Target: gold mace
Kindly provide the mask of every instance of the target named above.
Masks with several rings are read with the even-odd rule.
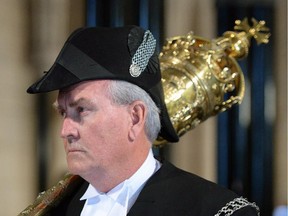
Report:
[[[265,21],[258,21],[252,17],[252,26],[249,25],[247,17],[242,21],[236,20],[234,30],[225,32],[222,36],[212,40],[208,40],[195,35],[191,32],[184,36],[179,36],[168,39],[162,50],[159,57],[161,68],[162,78],[165,100],[169,116],[174,128],[179,136],[194,128],[206,119],[230,108],[235,104],[240,104],[243,100],[245,89],[245,82],[243,73],[236,59],[247,57],[249,50],[251,38],[255,38],[258,44],[263,43],[267,43],[270,36],[269,30],[265,25]],[[159,136],[154,145],[161,146],[168,142]]]

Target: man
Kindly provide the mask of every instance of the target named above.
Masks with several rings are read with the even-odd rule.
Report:
[[[54,105],[63,118],[61,134],[64,143],[69,171],[74,174],[82,177],[83,183],[70,195],[50,211],[48,215],[118,215],[158,215],[189,215],[193,216],[226,215],[258,215],[258,207],[230,191],[205,180],[193,174],[186,172],[175,167],[167,161],[161,163],[154,158],[151,149],[152,144],[159,135],[170,142],[178,142],[178,137],[171,123],[166,109],[161,82],[161,77],[157,53],[155,50],[156,42],[151,32],[135,26],[128,26],[116,28],[83,28],[76,31],[70,36],[52,67],[44,76],[27,90],[30,94],[59,90],[58,96]]]

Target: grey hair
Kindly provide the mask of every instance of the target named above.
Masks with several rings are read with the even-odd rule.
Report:
[[[158,107],[157,107],[155,103],[146,91],[136,85],[133,84],[125,81],[119,80],[112,80],[108,82],[108,92],[110,95],[112,102],[119,105],[126,105],[130,104],[135,101],[138,100],[142,101],[146,106],[147,108],[147,115],[145,123],[145,131],[147,136],[151,143],[153,143],[156,139],[161,128],[160,117],[160,111]]]

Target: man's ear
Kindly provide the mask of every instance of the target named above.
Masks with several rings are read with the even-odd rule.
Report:
[[[143,102],[141,101],[135,101],[129,105],[130,114],[131,120],[131,127],[129,133],[129,139],[132,141],[134,141],[138,135],[142,132],[144,133],[144,130],[147,112],[147,108]]]

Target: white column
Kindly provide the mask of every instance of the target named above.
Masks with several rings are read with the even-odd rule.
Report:
[[[287,136],[287,69],[287,0],[277,0],[275,6],[275,24],[274,22],[275,33],[271,35],[271,40],[275,41],[275,48],[274,55],[275,59],[271,59],[271,61],[274,61],[275,68],[274,70],[275,74],[276,88],[276,120],[274,130],[275,132],[273,161],[274,175],[273,183],[274,189],[274,206],[284,205],[288,206],[287,177],[287,164],[288,166],[287,157],[287,143],[288,145]]]
[[[0,119],[1,119],[0,126],[0,160],[1,172],[0,177],[1,181],[0,186],[1,195],[0,210],[0,215],[16,215],[32,201],[36,195],[35,186],[36,182],[35,163],[35,132],[34,128],[35,118],[34,101],[26,92],[26,88],[32,81],[31,76],[33,70],[29,63],[29,57],[27,52],[29,38],[28,9],[23,1],[9,0],[2,0],[0,7],[0,26],[1,30],[0,39],[0,99],[1,106]]]

